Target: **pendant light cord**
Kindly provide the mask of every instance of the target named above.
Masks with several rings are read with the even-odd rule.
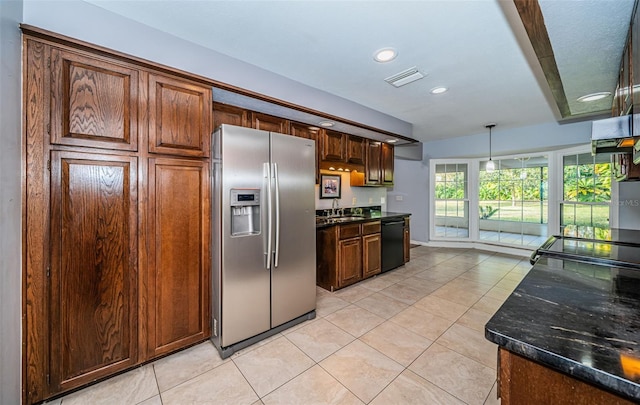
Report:
[[[487,124],[485,127],[489,129],[489,161],[493,160],[492,159],[492,128],[496,126],[496,124],[494,123],[489,123],[491,124]]]

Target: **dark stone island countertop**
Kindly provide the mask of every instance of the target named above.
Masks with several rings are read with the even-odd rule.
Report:
[[[514,353],[618,395],[640,402],[640,286],[640,269],[623,268],[542,257],[485,326],[485,338]]]

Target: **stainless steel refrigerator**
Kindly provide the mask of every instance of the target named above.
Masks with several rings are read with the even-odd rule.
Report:
[[[303,321],[315,318],[316,290],[315,213],[315,141],[266,131],[227,125],[223,125],[214,133],[213,152],[213,254],[212,301],[213,325],[212,340],[224,359],[236,351]]]

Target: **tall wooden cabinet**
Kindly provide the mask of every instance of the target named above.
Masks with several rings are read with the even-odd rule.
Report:
[[[24,39],[25,182],[24,249],[24,403],[35,403],[205,339],[209,336],[210,223],[209,154],[212,127],[211,82],[65,38],[26,28]]]
[[[149,203],[148,212],[148,293],[148,357],[155,357],[205,339],[209,336],[209,260],[210,221],[209,162],[177,158],[153,157],[149,159],[148,188]]]
[[[137,165],[135,157],[53,150],[51,155],[50,232],[50,246],[45,247],[50,255],[50,266],[47,270],[49,302],[42,302],[48,309],[44,315],[47,319],[49,338],[49,383],[60,390],[67,390],[134,365],[138,361],[137,328],[137,254],[138,250],[137,229]]]

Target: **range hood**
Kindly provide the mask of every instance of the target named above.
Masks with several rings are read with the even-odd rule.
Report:
[[[633,151],[633,139],[631,136],[631,114],[594,121],[592,123],[592,154],[603,153],[627,153]]]

